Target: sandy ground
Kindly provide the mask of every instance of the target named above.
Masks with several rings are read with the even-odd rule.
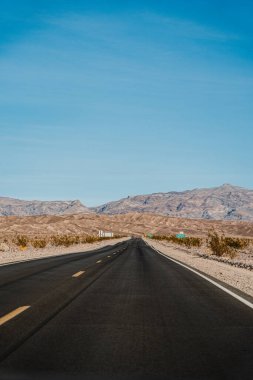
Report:
[[[144,239],[147,243],[160,251],[165,254],[174,259],[182,262],[223,282],[238,289],[247,294],[253,297],[253,272],[247,269],[235,267],[230,265],[226,263],[216,261],[201,257],[192,251],[188,251],[169,245],[165,242],[160,242],[153,240],[148,239]]]
[[[205,238],[209,232],[214,230],[218,233],[228,236],[233,236],[253,238],[253,222],[239,221],[225,221],[194,219],[175,218],[155,214],[141,213],[132,213],[128,214],[107,215],[87,214],[63,215],[59,216],[51,215],[29,216],[24,217],[12,216],[7,217],[5,216],[0,217],[0,237],[5,238],[12,237],[18,234],[33,236],[46,236],[60,234],[81,235],[85,233],[89,235],[97,235],[98,230],[112,231],[118,235],[131,236],[129,235],[142,236],[151,233],[154,235],[166,235],[175,234],[183,231],[189,236],[196,236]]]
[[[33,260],[42,258],[46,257],[57,256],[72,253],[80,252],[84,252],[97,249],[106,246],[111,245],[128,240],[130,238],[121,238],[115,239],[105,240],[100,242],[81,244],[76,245],[69,247],[47,247],[43,249],[35,249],[29,248],[24,251],[18,250],[12,251],[0,252],[0,265],[4,265],[15,262]]]

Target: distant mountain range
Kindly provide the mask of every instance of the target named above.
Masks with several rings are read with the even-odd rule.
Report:
[[[36,201],[38,200],[30,201],[21,200],[10,198],[0,197],[0,216],[9,216],[13,215],[20,216],[50,215],[76,214],[77,213],[91,213],[91,211],[78,200],[70,201]]]
[[[147,195],[140,195],[129,197],[116,201],[107,203],[101,206],[91,209],[99,214],[122,214],[136,212],[146,212],[176,217],[187,218],[213,219],[228,220],[253,220],[253,190],[246,189],[228,184],[225,184],[220,187],[190,190],[179,192],[155,193]]]
[[[33,215],[60,215],[86,213],[109,214],[144,213],[151,213],[181,218],[225,220],[244,220],[253,221],[253,190],[251,190],[227,184],[213,188],[188,190],[180,192],[155,193],[146,195],[140,195],[124,198],[117,201],[110,202],[97,207],[89,208],[85,206],[78,200],[72,201],[25,201],[9,198],[0,197],[0,216],[6,216],[15,215],[20,216]]]

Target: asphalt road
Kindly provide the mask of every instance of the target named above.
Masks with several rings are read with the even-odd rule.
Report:
[[[139,239],[133,239],[127,242],[88,253],[80,253],[48,259],[0,267],[0,324],[4,317],[20,307],[29,306],[25,311],[0,325],[0,375],[0,379],[112,379],[230,379],[253,379],[253,313],[251,309],[212,284],[197,275],[160,255]]]

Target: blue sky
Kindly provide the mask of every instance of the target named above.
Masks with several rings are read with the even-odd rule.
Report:
[[[179,1],[69,1],[63,0],[23,1],[1,0],[0,20],[0,195],[29,199],[79,199],[88,205],[97,205],[129,195],[214,186],[227,182],[253,189],[252,165],[253,159],[253,103],[253,26],[251,18],[253,7],[252,1]]]

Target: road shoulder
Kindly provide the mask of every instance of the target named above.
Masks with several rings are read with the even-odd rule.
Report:
[[[120,243],[124,241],[129,240],[128,236],[127,238],[123,238],[106,240],[94,243],[79,244],[68,247],[49,247],[38,249],[28,249],[25,251],[14,251],[0,252],[0,266],[2,266],[16,263],[47,258],[56,256],[67,255],[73,253],[87,252],[89,251],[96,250],[102,248],[106,246],[113,245]]]

